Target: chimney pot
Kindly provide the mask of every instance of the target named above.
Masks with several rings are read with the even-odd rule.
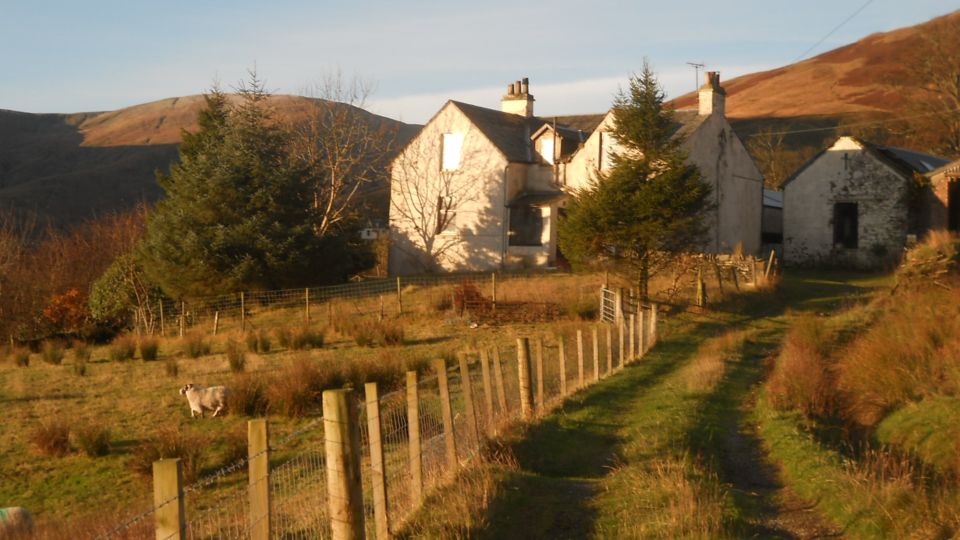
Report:
[[[522,93],[526,95],[527,94],[529,94],[529,79],[527,78],[523,78],[522,81]]]
[[[516,94],[519,95],[522,93],[521,88],[521,81],[519,80],[518,79],[515,83]]]
[[[514,95],[514,84],[512,83],[510,83],[507,88],[507,95]]]

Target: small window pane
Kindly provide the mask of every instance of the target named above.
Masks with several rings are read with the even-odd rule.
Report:
[[[554,158],[555,146],[553,138],[548,138],[544,137],[546,138],[541,139],[541,154],[544,160],[548,163],[553,164],[554,162]]]
[[[443,151],[442,160],[442,170],[456,170],[460,168],[463,139],[463,134],[453,133],[445,133],[443,136],[442,147]]]

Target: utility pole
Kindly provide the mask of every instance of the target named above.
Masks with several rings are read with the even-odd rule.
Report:
[[[705,68],[705,63],[701,62],[697,63],[698,62],[685,62],[689,65],[695,69],[695,83],[694,92],[699,88],[700,82],[699,73],[700,69]]]

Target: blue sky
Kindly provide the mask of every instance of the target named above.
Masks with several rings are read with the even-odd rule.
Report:
[[[217,79],[226,87],[236,84],[253,65],[272,92],[301,93],[333,70],[360,77],[376,85],[368,109],[409,122],[424,122],[449,98],[496,108],[507,83],[529,76],[538,115],[602,112],[617,89],[648,57],[670,97],[694,89],[694,72],[685,62],[698,61],[721,73],[723,79],[789,64],[865,3],[861,0],[748,0],[661,2],[614,0],[529,2],[490,0],[482,2],[424,1],[211,1],[0,0],[0,108],[32,112],[69,112],[110,110],[169,97],[201,93]],[[916,24],[958,8],[956,0],[875,0],[806,57],[815,55],[873,33]]]

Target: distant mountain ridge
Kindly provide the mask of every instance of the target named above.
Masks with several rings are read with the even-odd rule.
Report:
[[[960,29],[960,10],[914,26],[870,35],[856,42],[790,65],[767,71],[749,74],[721,82],[727,92],[726,112],[731,119],[779,118],[866,113],[898,113],[911,96],[903,91],[909,73],[909,64],[916,61],[917,52],[923,48],[922,34],[937,24],[947,23]],[[696,106],[696,93],[690,93],[671,101],[678,108]]]
[[[153,202],[163,195],[155,179],[156,170],[166,171],[177,156],[182,129],[195,130],[197,114],[206,105],[202,95],[166,99],[113,111],[66,114],[34,114],[0,109],[0,205],[35,213],[57,225],[65,225],[102,213],[129,208],[141,201]],[[293,120],[304,117],[318,104],[336,107],[349,107],[373,126],[396,128],[399,145],[408,140],[420,127],[376,115],[355,107],[297,96],[278,95],[270,98],[270,104],[280,119]]]

